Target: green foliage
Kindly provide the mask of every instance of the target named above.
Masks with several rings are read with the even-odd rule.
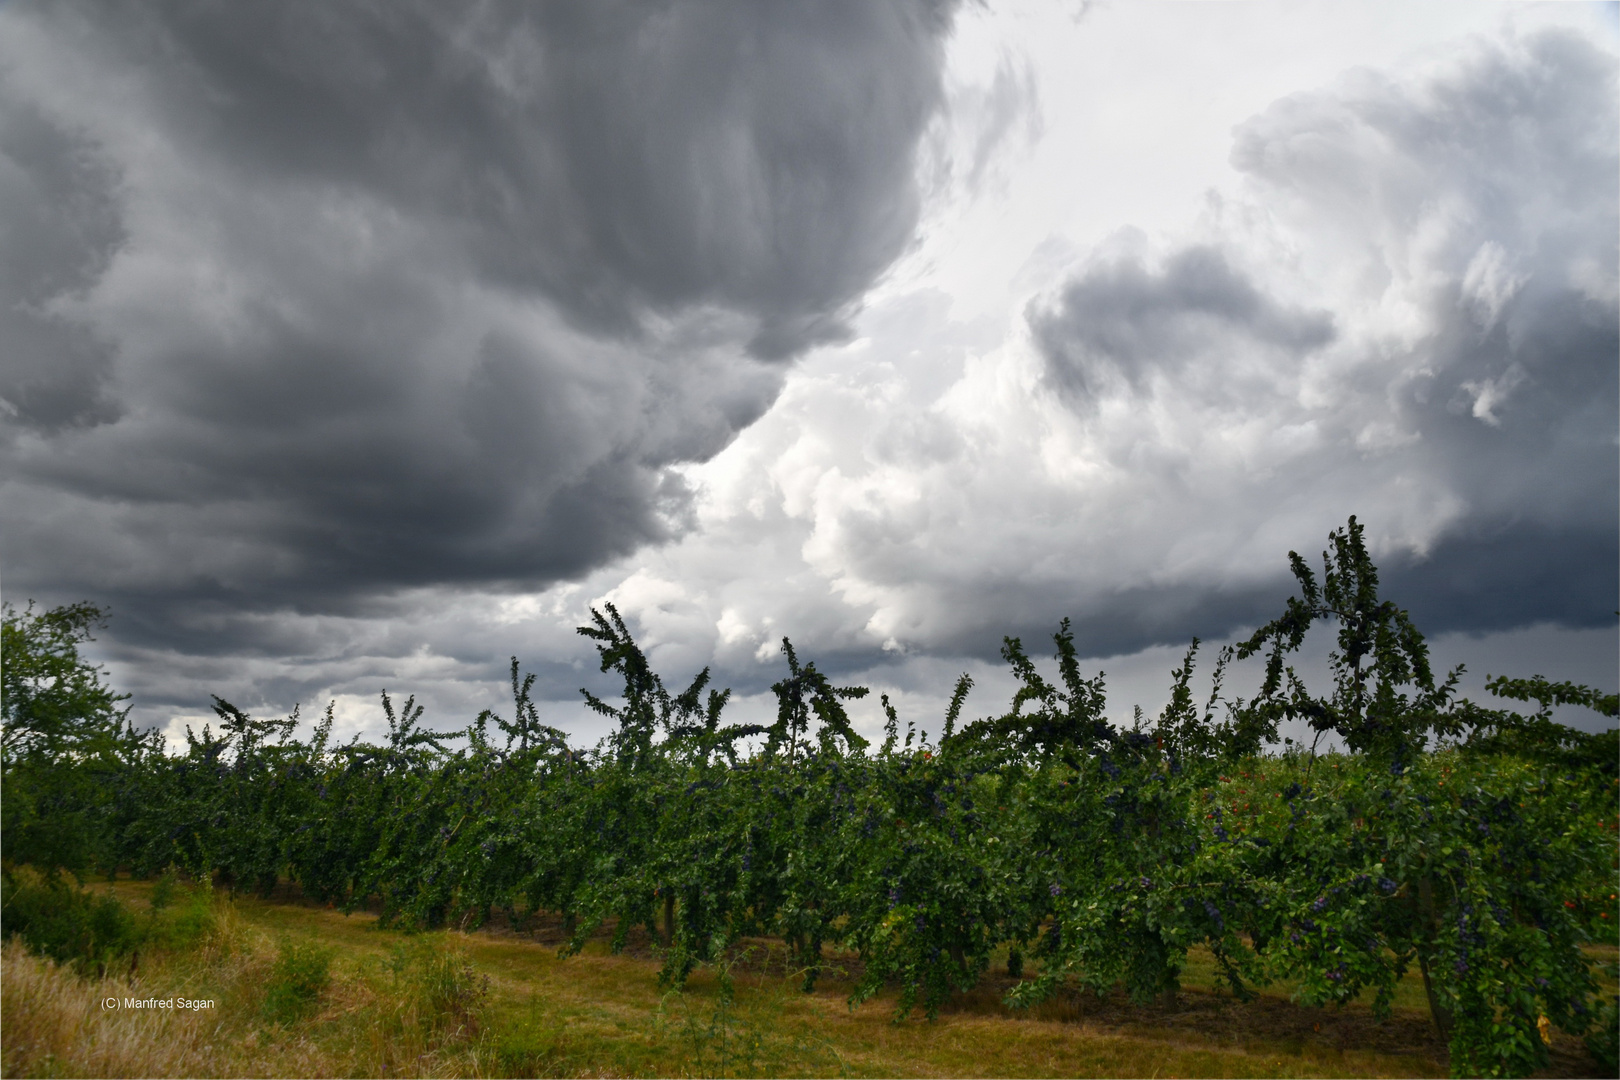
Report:
[[[19,936],[33,950],[65,964],[69,963],[100,974],[116,961],[130,957],[144,941],[143,927],[132,913],[113,895],[88,893],[79,884],[61,876],[40,877],[8,871],[0,875],[4,933]]]
[[[331,981],[331,950],[310,944],[284,944],[269,975],[262,1012],[265,1019],[275,1024],[290,1024],[306,1017],[314,1011]]]
[[[1485,688],[1496,697],[1520,701],[1535,701],[1540,707],[1529,717],[1510,710],[1491,710],[1467,703],[1471,731],[1464,747],[1474,753],[1516,755],[1558,768],[1577,770],[1586,775],[1614,780],[1620,773],[1620,728],[1595,734],[1583,732],[1555,722],[1552,718],[1554,706],[1569,705],[1585,707],[1611,718],[1620,713],[1616,695],[1604,695],[1589,688],[1569,683],[1553,683],[1538,675],[1528,679],[1489,678]]]
[[[67,605],[36,614],[32,602],[20,613],[9,602],[0,609],[0,747],[7,761],[31,757],[57,758],[112,751],[124,713],[116,707],[128,695],[117,695],[103,683],[101,670],[82,659],[78,647],[93,639],[92,630],[105,624],[106,612],[88,603]]]
[[[150,897],[150,905],[154,911],[160,911],[169,906],[174,898],[177,881],[177,877],[172,868],[164,872],[154,885]]]
[[[1593,1031],[1585,1038],[1585,1045],[1603,1071],[1603,1075],[1620,1075],[1620,999],[1610,997],[1596,1015]],[[1611,964],[1607,966],[1608,981],[1611,985],[1620,980],[1620,965]]]
[[[1290,566],[1302,594],[1288,600],[1285,612],[1236,648],[1240,660],[1269,648],[1261,693],[1249,706],[1238,710],[1251,753],[1276,738],[1276,723],[1281,718],[1306,720],[1318,733],[1337,732],[1350,750],[1401,763],[1421,752],[1430,731],[1445,733],[1456,730],[1451,706],[1461,667],[1437,687],[1429,666],[1427,646],[1405,611],[1378,596],[1378,576],[1364,542],[1364,529],[1352,515],[1346,528],[1329,534],[1334,550],[1323,553],[1323,582],[1319,587],[1312,571],[1297,553],[1289,552]],[[1336,683],[1330,695],[1314,696],[1284,660],[1301,646],[1310,627],[1320,619],[1338,623],[1337,647],[1329,656]]]
[[[192,948],[214,934],[217,929],[214,892],[208,885],[185,887],[175,883],[169,903],[161,907],[156,906],[147,921],[147,939],[152,945],[173,951],[181,951]]]
[[[1314,1005],[1349,1001],[1366,988],[1375,991],[1375,1009],[1387,1010],[1396,980],[1412,966],[1421,972],[1438,1027],[1450,1042],[1453,1070],[1464,1075],[1522,1075],[1545,1064],[1545,1048],[1535,1029],[1539,1015],[1568,1031],[1583,1033],[1591,1022],[1597,986],[1580,948],[1615,922],[1605,801],[1592,796],[1590,786],[1519,760],[1433,753],[1400,773],[1359,757],[1322,758],[1313,768],[1269,769],[1212,793],[1211,804],[1271,861],[1268,902],[1253,928],[1273,976],[1302,978],[1301,999]]]
[[[123,964],[133,965],[140,951],[147,948],[184,949],[196,944],[215,928],[210,894],[205,889],[181,893],[182,903],[139,915],[111,894],[91,892],[65,874],[40,874],[28,868],[0,871],[0,923],[6,936],[19,936],[30,949],[88,973],[102,974]]]
[[[108,863],[106,820],[114,813],[116,782],[126,764],[156,748],[152,737],[131,731],[118,704],[128,696],[115,694],[104,682],[101,670],[81,657],[80,648],[104,622],[107,613],[85,602],[36,612],[31,602],[21,613],[8,603],[0,609],[0,720],[0,822],[8,860],[78,870]]]
[[[1107,704],[1102,673],[1089,681],[1081,676],[1069,620],[1064,618],[1054,640],[1063,689],[1047,681],[1024,652],[1020,638],[1005,638],[1001,654],[1021,683],[1013,699],[1010,711],[999,718],[981,720],[968,725],[962,733],[962,739],[996,749],[1005,749],[1033,761],[1061,760],[1074,765],[1082,754],[1106,743],[1113,732],[1103,715]],[[959,698],[953,698],[953,709],[960,706]]]
[[[784,752],[790,768],[799,759],[800,746],[808,753],[808,733],[812,714],[821,722],[817,732],[821,753],[826,754],[864,750],[869,742],[854,731],[849,716],[840,702],[865,697],[869,690],[863,687],[834,687],[812,662],[801,668],[791,642],[785,636],[781,645],[790,669],[790,677],[772,685],[771,689],[779,700],[778,721],[768,729],[764,755],[769,760]]]
[[[1581,705],[1612,719],[1620,714],[1620,695],[1602,693],[1587,687],[1567,682],[1554,683],[1538,675],[1528,679],[1495,678],[1487,680],[1487,690],[1497,697],[1521,701],[1535,701],[1542,707],[1538,715],[1547,715],[1554,705]]]
[[[704,964],[722,973],[744,938],[780,938],[803,988],[815,986],[831,946],[861,957],[852,1003],[895,988],[900,1016],[918,1008],[931,1017],[1007,950],[1013,1003],[1028,1006],[1066,988],[1124,989],[1139,1003],[1174,999],[1189,949],[1206,946],[1235,995],[1286,979],[1307,1005],[1343,1004],[1368,991],[1382,1012],[1406,971],[1420,974],[1458,1075],[1525,1075],[1545,1062],[1540,1017],[1611,1055],[1587,943],[1615,940],[1616,732],[1591,737],[1553,722],[1552,709],[1576,704],[1615,716],[1615,696],[1539,678],[1489,681],[1498,699],[1539,703],[1530,716],[1457,699],[1457,673],[1436,681],[1422,636],[1402,609],[1382,597],[1359,522],[1332,533],[1320,578],[1291,554],[1298,591],[1280,617],[1217,657],[1206,701],[1193,697],[1197,640],[1171,675],[1171,700],[1160,717],[1121,728],[1108,720],[1104,675],[1083,675],[1068,621],[1053,636],[1054,675],[1010,637],[1001,650],[1019,685],[1006,710],[963,723],[973,680],[959,679],[935,744],[882,698],[885,739],[874,749],[848,710],[867,690],[835,685],[786,640],[773,725],[724,724],[729,692],[710,689],[707,669],[670,693],[611,604],[580,629],[623,685],[617,703],[582,690],[586,706],[617,725],[596,749],[577,749],[539,719],[529,676],[512,660],[510,719],[486,710],[459,733],[423,727],[423,708],[382,695],[386,740],[333,745],[331,710],[300,740],[298,715],[260,721],[216,697],[218,719],[171,756],[155,739],[92,724],[51,743],[41,726],[6,759],[7,855],[14,821],[39,825],[23,849],[48,866],[83,860],[267,890],[284,878],[347,908],[377,904],[385,921],[422,929],[553,912],[563,916],[569,953],[610,924],[616,949],[643,931],[664,958],[660,978],[678,1004],[689,976]],[[448,1031],[475,1028],[482,990],[464,963],[421,938],[389,965],[402,1025]],[[720,1070],[742,1067],[739,1021],[723,993],[711,1016],[686,1011],[682,1029]],[[318,1001],[324,960],[288,953],[277,970],[269,1012],[290,1017]],[[1287,662],[1319,622],[1335,630],[1331,688],[1310,688]],[[1337,736],[1346,752],[1267,751],[1285,718]],[[1224,696],[1229,665],[1263,654],[1263,686],[1252,702]],[[55,934],[80,956],[104,956],[122,931]],[[538,1037],[501,1060],[555,1060],[554,1039]],[[52,813],[13,811],[13,789]],[[81,840],[42,826],[71,820]],[[163,923],[179,927],[198,893]]]

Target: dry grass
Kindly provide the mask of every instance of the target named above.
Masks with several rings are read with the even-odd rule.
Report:
[[[266,951],[246,946],[239,925],[225,929],[180,971],[156,963],[136,977],[83,978],[49,960],[30,955],[17,941],[8,942],[0,959],[0,1018],[3,1022],[0,1059],[6,1076],[135,1076],[242,1075],[264,1071],[265,1061],[253,1045],[244,1045],[231,1018],[243,1011],[245,991],[263,982],[270,963]],[[212,998],[216,1007],[204,1010],[106,1008],[105,1001],[140,997]],[[285,1061],[288,1076],[307,1071],[297,1053],[276,1055]]]
[[[102,996],[136,994],[129,978],[85,980],[9,945],[0,961],[3,1075],[104,1076],[541,1076],[840,1075],[865,1076],[1444,1076],[1447,1059],[1420,1004],[1421,988],[1403,988],[1393,1018],[1378,1025],[1365,1007],[1321,1011],[1293,1005],[1283,989],[1246,1004],[1216,990],[1196,956],[1176,1008],[1137,1009],[1122,999],[1072,995],[1023,1014],[1002,1006],[1004,974],[955,1000],[937,1020],[894,1021],[892,998],[848,1009],[849,978],[832,974],[814,994],[803,995],[763,946],[734,966],[735,999],[723,1000],[716,971],[698,971],[683,994],[660,993],[651,943],[634,935],[628,954],[613,956],[596,940],[578,958],[558,959],[549,923],[413,936],[379,929],[373,916],[349,916],[284,895],[270,902],[244,898],[222,905],[219,932],[195,955],[143,962],[135,985],[143,995],[215,997],[219,1007],[211,1013],[139,1013],[101,1010]],[[266,989],[282,942],[312,944],[332,951],[332,978],[316,1012],[294,1024],[272,1025],[261,1016]],[[1549,1075],[1582,1076],[1596,1068],[1577,1041],[1560,1035]],[[151,885],[121,881],[113,888],[133,905],[143,903]],[[431,992],[447,978],[456,985],[447,1006]],[[473,983],[457,965],[457,953],[479,973]]]
[[[445,1000],[432,994],[434,967],[456,974],[457,958],[441,949],[408,949],[388,958],[367,957],[337,973],[309,1017],[286,1025],[267,1020],[265,1006],[279,951],[275,937],[242,917],[234,904],[218,903],[216,930],[202,946],[180,956],[143,957],[136,974],[89,978],[30,953],[14,940],[0,954],[0,1074],[7,1076],[100,1077],[159,1076],[457,1076],[481,1074],[475,993]],[[139,998],[210,1000],[208,1009],[132,1009],[123,1002]]]

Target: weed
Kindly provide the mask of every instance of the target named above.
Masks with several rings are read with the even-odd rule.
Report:
[[[667,991],[660,1001],[652,1019],[656,1036],[674,1036],[683,1044],[688,1056],[686,1068],[694,1076],[717,1077],[820,1073],[833,1069],[840,1075],[847,1075],[847,1066],[830,1041],[807,1030],[787,1033],[781,1016],[789,984],[783,983],[770,995],[753,995],[753,1003],[747,1010],[739,1007],[733,968],[747,965],[752,949],[715,963],[716,991],[712,1005],[703,1005],[683,988]],[[789,977],[789,982],[804,980],[802,971]]]
[[[261,1014],[272,1023],[290,1024],[311,1014],[331,982],[331,950],[310,944],[283,944],[271,974]]]
[[[565,1038],[560,1026],[540,1016],[535,999],[531,998],[529,1014],[523,1021],[496,1034],[491,1032],[487,1039],[490,1061],[496,1074],[507,1077],[563,1076],[572,1072],[569,1055],[565,1052]]]
[[[396,1020],[402,1027],[414,1027],[426,1036],[452,1037],[472,1035],[478,1031],[481,1009],[489,993],[489,978],[476,973],[465,954],[447,947],[435,937],[424,935],[407,939],[392,950],[387,965],[390,982],[390,999],[395,1002]]]
[[[215,933],[219,922],[212,888],[206,885],[186,893],[183,903],[174,910],[166,926],[165,944],[172,948],[185,948],[197,943]]]
[[[153,911],[161,911],[171,903],[175,895],[177,884],[177,874],[171,866],[159,878],[154,884],[150,900],[150,904]]]

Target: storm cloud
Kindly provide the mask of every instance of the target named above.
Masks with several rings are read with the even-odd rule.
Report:
[[[11,5],[0,10],[0,456],[0,510],[7,599],[96,600],[115,609],[103,653],[145,723],[199,715],[212,691],[260,712],[337,700],[341,731],[375,728],[375,691],[418,692],[450,726],[500,701],[507,655],[534,669],[547,720],[579,732],[578,686],[609,694],[575,628],[612,601],[672,681],[710,665],[741,707],[768,711],[784,634],[829,674],[889,690],[908,717],[936,712],[964,667],[980,682],[970,710],[996,708],[1002,635],[1019,634],[1036,654],[1068,615],[1081,651],[1123,679],[1118,706],[1149,705],[1191,635],[1223,640],[1277,614],[1291,589],[1286,552],[1315,556],[1351,513],[1364,524],[1388,596],[1409,609],[1449,664],[1477,640],[1497,672],[1612,684],[1620,570],[1620,125],[1610,24],[1583,6],[1334,6],[1096,5],[1077,23],[1055,8],[704,4]]]
[[[1553,31],[1462,46],[1442,64],[1393,78],[1361,70],[1278,101],[1237,127],[1231,146],[1239,185],[1210,197],[1193,225],[1154,236],[1125,226],[1036,294],[1007,338],[975,347],[942,300],[872,312],[860,347],[812,366],[705,477],[701,533],[621,581],[610,594],[665,640],[701,638],[707,612],[715,657],[741,671],[756,650],[768,657],[776,625],[812,636],[816,655],[994,656],[1004,632],[1042,640],[1062,616],[1073,616],[1079,648],[1098,657],[1236,632],[1273,616],[1290,590],[1286,551],[1315,556],[1351,513],[1367,524],[1388,592],[1430,632],[1484,633],[1540,625],[1612,627],[1620,562],[1620,395],[1616,249],[1615,60],[1578,35]],[[711,549],[731,542],[743,586],[714,573]],[[754,549],[742,537],[792,537]],[[958,373],[942,388],[940,365]]]
[[[1363,239],[1343,249],[1349,267],[1381,274],[1384,285],[1357,290],[1367,356],[1333,377],[1343,399],[1361,402],[1362,433],[1380,427],[1368,441],[1400,440],[1408,476],[1423,476],[1454,510],[1396,577],[1410,583],[1414,604],[1437,628],[1483,630],[1544,619],[1574,626],[1612,624],[1620,580],[1620,305],[1614,236],[1620,229],[1620,157],[1614,59],[1573,33],[1547,32],[1479,51],[1443,77],[1408,85],[1362,73],[1332,94],[1300,95],[1279,103],[1238,132],[1233,162],[1274,191],[1287,214],[1309,199],[1318,231]]]
[[[910,241],[917,218],[915,147],[938,106],[948,4],[234,3],[12,4],[0,13],[0,256],[5,558],[8,596],[90,596],[120,609],[124,636],[162,638],[188,651],[253,647],[250,626],[222,635],[219,619],[246,610],[355,611],[400,589],[451,583],[546,585],[683,531],[691,497],[670,465],[709,458],[771,405],[791,357],[842,335],[870,285]]]
[[[1225,380],[1238,354],[1276,350],[1294,364],[1333,338],[1332,318],[1326,313],[1289,310],[1264,295],[1213,247],[1195,246],[1176,252],[1159,273],[1150,273],[1139,259],[1126,258],[1089,269],[1064,288],[1054,309],[1031,311],[1029,322],[1059,387],[1079,397],[1101,398],[1118,381],[1139,392],[1156,376],[1184,385],[1199,373],[1187,370],[1194,365],[1222,366]]]

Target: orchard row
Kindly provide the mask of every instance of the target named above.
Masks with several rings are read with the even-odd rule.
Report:
[[[1354,518],[1325,555],[1322,582],[1295,556],[1300,592],[1281,617],[1220,657],[1209,702],[1196,706],[1189,687],[1197,643],[1173,678],[1171,703],[1154,722],[1123,731],[1106,720],[1103,679],[1082,677],[1067,623],[1055,634],[1057,680],[1047,679],[1014,638],[1002,650],[1021,686],[1004,714],[961,723],[971,680],[959,682],[938,743],[921,742],[884,699],[886,739],[874,747],[855,731],[845,705],[867,691],[836,686],[788,645],[774,725],[725,724],[727,693],[709,689],[706,670],[678,695],[667,690],[611,606],[582,629],[623,682],[622,706],[586,694],[587,705],[617,721],[617,732],[587,752],[542,723],[514,660],[512,717],[486,713],[455,734],[422,728],[420,707],[384,700],[387,742],[332,744],[330,713],[302,740],[296,717],[259,721],[216,698],[221,727],[189,734],[183,754],[116,720],[98,725],[51,704],[49,616],[8,614],[4,824],[7,860],[154,873],[171,866],[263,891],[291,878],[309,895],[352,907],[375,897],[388,919],[426,927],[543,910],[564,915],[574,951],[606,924],[618,945],[642,925],[664,942],[664,980],[676,983],[747,935],[784,938],[813,986],[828,946],[860,954],[856,1001],[895,986],[901,1010],[934,1010],[983,976],[993,954],[1007,953],[1015,1005],[1033,1004],[1065,987],[1124,988],[1140,1003],[1174,997],[1189,948],[1206,947],[1235,995],[1288,979],[1306,1004],[1361,999],[1387,1013],[1399,978],[1416,969],[1458,1075],[1524,1075],[1546,1062],[1543,1019],[1612,1056],[1615,1019],[1586,946],[1616,940],[1616,792],[1614,743],[1553,724],[1552,706],[1579,703],[1615,716],[1615,697],[1541,679],[1491,682],[1496,695],[1541,705],[1531,716],[1465,702],[1430,672],[1423,640],[1401,610],[1377,598],[1377,578]],[[1284,663],[1317,620],[1336,624],[1335,686],[1315,696]],[[1347,753],[1266,752],[1285,717],[1337,736]],[[1225,666],[1263,656],[1265,685],[1251,702],[1221,696]],[[13,676],[28,632],[42,643],[32,684]]]

